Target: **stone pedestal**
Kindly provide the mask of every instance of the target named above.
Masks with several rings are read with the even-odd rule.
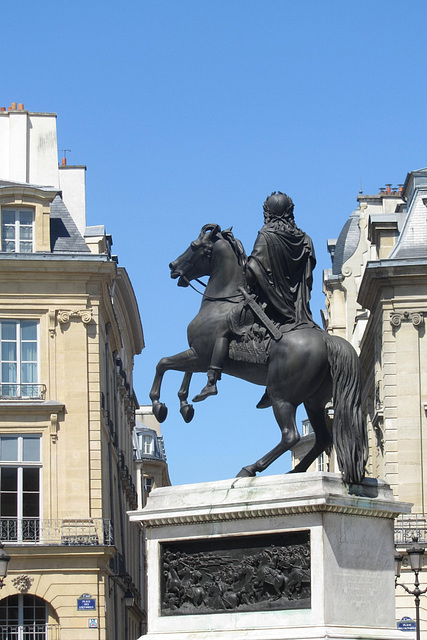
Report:
[[[388,485],[367,478],[363,485],[345,486],[337,474],[323,473],[301,474],[232,479],[218,482],[160,488],[151,493],[146,507],[141,512],[132,512],[129,517],[146,525],[148,577],[148,640],[247,640],[370,639],[387,640],[406,637],[396,629],[394,588],[394,555],[393,526],[395,517],[410,510],[409,505],[396,502]],[[230,591],[231,582],[236,593]]]

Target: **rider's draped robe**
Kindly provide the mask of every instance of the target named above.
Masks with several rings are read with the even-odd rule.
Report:
[[[286,220],[274,219],[265,224],[259,232],[252,252],[248,259],[247,269],[251,271],[255,277],[260,290],[260,298],[267,302],[266,313],[282,325],[282,330],[293,330],[298,328],[317,327],[312,318],[309,302],[312,284],[312,273],[316,263],[314,250],[311,238],[293,224],[289,224]]]

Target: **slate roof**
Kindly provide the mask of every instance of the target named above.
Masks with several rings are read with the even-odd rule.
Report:
[[[79,253],[81,252],[90,253],[90,249],[86,244],[75,223],[64,203],[59,195],[55,197],[50,208],[50,223],[51,251],[54,253],[62,253],[66,252],[73,253]]]
[[[405,183],[405,188],[409,188],[409,195],[412,201],[410,204],[408,213],[405,224],[394,249],[390,255],[390,259],[427,259],[427,212],[426,208],[427,184],[427,169],[420,169],[409,174]]]
[[[340,275],[344,264],[355,252],[359,243],[360,236],[359,217],[359,211],[354,211],[345,224],[338,238],[335,248],[332,272],[333,275]]]

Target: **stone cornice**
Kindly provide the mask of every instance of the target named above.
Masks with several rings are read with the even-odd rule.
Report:
[[[113,261],[109,260],[108,256],[101,254],[94,254],[86,252],[80,253],[54,253],[39,251],[41,252],[27,253],[18,253],[0,252],[0,260],[7,263],[8,261],[12,263],[15,270],[17,262],[24,264],[39,261],[40,263],[57,262],[61,262],[66,261],[68,266],[68,264],[85,262],[88,263],[110,263],[115,269],[116,265]],[[35,268],[33,264],[31,264],[31,268]],[[1,268],[5,268],[3,264]]]
[[[48,416],[61,413],[65,409],[65,404],[52,400],[0,400],[0,416],[7,414],[26,414],[30,413],[36,415],[42,415],[44,414]]]
[[[314,513],[339,513],[356,516],[375,517],[393,519],[400,515],[401,511],[386,511],[386,503],[378,503],[378,509],[370,509],[361,507],[357,508],[349,505],[346,507],[342,505],[314,501],[308,505],[267,506],[263,508],[249,508],[242,512],[238,506],[226,510],[214,509],[195,513],[175,511],[163,516],[159,515],[149,518],[137,517],[137,514],[143,516],[142,512],[135,512],[135,517],[131,516],[131,520],[138,520],[151,527],[160,527],[170,525],[187,525],[197,523],[206,523],[261,518],[267,518]]]
[[[183,525],[241,520],[257,518],[267,518],[314,513],[340,513],[350,515],[394,519],[397,515],[411,511],[409,505],[395,501],[389,486],[382,482],[366,478],[362,485],[345,486],[338,474],[324,473],[319,472],[294,476],[274,476],[255,478],[238,478],[221,482],[162,488],[153,490],[146,506],[143,510],[129,513],[130,519],[151,527],[155,527]]]
[[[59,192],[57,189],[43,187],[39,187],[32,185],[22,184],[13,184],[9,185],[4,185],[0,186],[0,201],[15,201],[20,199],[28,203],[39,201],[43,203],[51,203]]]
[[[358,303],[363,307],[372,311],[377,303],[381,299],[380,290],[386,287],[397,286],[419,283],[424,285],[427,274],[427,260],[414,259],[410,260],[385,260],[374,262],[368,262],[364,273],[358,296]]]

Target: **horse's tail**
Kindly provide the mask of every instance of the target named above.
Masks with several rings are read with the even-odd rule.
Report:
[[[346,340],[337,336],[332,336],[326,333],[324,337],[326,344],[333,385],[333,403],[334,407],[333,436],[338,466],[342,473],[344,481],[348,483],[361,483],[364,477],[368,454],[367,432],[361,409],[361,378],[359,358],[351,344]]]

